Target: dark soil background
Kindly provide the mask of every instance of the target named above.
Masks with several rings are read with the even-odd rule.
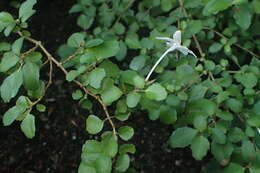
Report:
[[[94,137],[87,135],[84,125],[87,112],[79,109],[77,102],[73,101],[71,97],[71,93],[75,86],[64,81],[64,76],[58,71],[54,77],[55,81],[51,88],[48,91],[43,103],[47,106],[47,112],[40,114],[35,112],[36,117],[37,133],[35,139],[29,140],[21,133],[19,123],[15,123],[8,127],[4,127],[0,122],[0,173],[76,173],[80,160],[81,148],[85,141]],[[167,147],[166,142],[172,131],[172,127],[156,122],[150,121],[145,113],[139,113],[132,116],[129,122],[135,129],[135,135],[131,142],[136,145],[137,151],[135,155],[131,156],[133,161],[132,166],[140,173],[196,173],[200,172],[202,163],[194,161],[188,149],[172,150]],[[37,9],[37,14],[35,14],[30,23],[30,29],[34,38],[43,42],[48,50],[54,54],[59,45],[63,44],[72,33],[80,30],[76,25],[76,16],[72,16],[68,14],[68,10],[77,0],[38,0]],[[17,11],[9,7],[9,0],[0,0],[0,11]],[[12,105],[1,103],[1,115]]]

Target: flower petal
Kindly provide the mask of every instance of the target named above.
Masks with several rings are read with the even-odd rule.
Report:
[[[188,55],[189,52],[191,54],[195,57],[197,57],[193,52],[186,47],[184,46],[180,46],[176,47],[176,49],[185,55]]]
[[[166,37],[156,37],[156,39],[160,40],[164,40],[169,42],[173,42],[174,40],[170,38]]]
[[[173,39],[175,43],[181,44],[181,32],[182,31],[178,30],[173,34]]]

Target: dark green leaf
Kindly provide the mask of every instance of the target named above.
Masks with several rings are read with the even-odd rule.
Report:
[[[196,135],[197,134],[197,130],[187,127],[183,127],[179,128],[172,133],[170,137],[170,146],[174,148],[182,148],[186,147],[191,144],[191,142]]]
[[[39,85],[40,70],[38,65],[35,64],[30,62],[26,62],[22,69],[23,75],[23,82],[25,83],[23,83],[26,89],[30,90],[34,90],[38,89]]]

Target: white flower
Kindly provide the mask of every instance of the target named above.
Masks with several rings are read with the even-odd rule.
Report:
[[[177,50],[184,54],[184,55],[188,55],[189,53],[196,57],[197,57],[193,52],[186,47],[181,45],[181,31],[179,30],[173,34],[173,38],[163,37],[156,37],[156,39],[163,40],[164,40],[166,41],[166,45],[169,47],[164,53],[157,61],[153,67],[148,74],[145,80],[148,81],[152,73],[163,58],[170,52]]]

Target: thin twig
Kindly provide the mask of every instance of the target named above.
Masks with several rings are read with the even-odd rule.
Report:
[[[237,43],[234,44],[234,45],[239,48],[247,52],[253,56],[254,56],[260,59],[260,55],[258,55],[255,53],[244,47]],[[204,29],[213,31],[214,33],[223,38],[228,39],[230,39],[226,37],[226,36],[219,32],[213,29],[208,27],[204,27]]]
[[[68,58],[61,62],[63,64],[64,64],[70,61],[75,58],[75,57],[79,54],[75,53],[74,54],[68,57]]]
[[[18,32],[19,35],[24,37],[27,40],[39,46],[39,47],[47,57],[49,59],[51,63],[50,67],[52,68],[52,63],[53,63],[66,75],[68,74],[67,70],[62,66],[62,64],[53,57],[42,44],[41,42],[36,40],[32,38],[23,36],[21,32]],[[95,99],[101,104],[107,118],[111,126],[112,126],[113,134],[116,135],[116,129],[114,124],[113,121],[112,121],[106,106],[103,102],[100,97],[94,94],[90,91],[85,88],[83,84],[76,80],[72,81],[81,88],[86,94],[91,96]],[[50,82],[53,79],[49,79]]]
[[[205,54],[203,52],[200,44],[199,43],[199,42],[195,34],[192,34],[192,36],[195,42],[197,48],[199,52],[201,57],[204,57]],[[189,20],[189,16],[185,8],[184,9],[183,0],[179,0],[179,2],[180,6],[183,11],[185,17]]]

